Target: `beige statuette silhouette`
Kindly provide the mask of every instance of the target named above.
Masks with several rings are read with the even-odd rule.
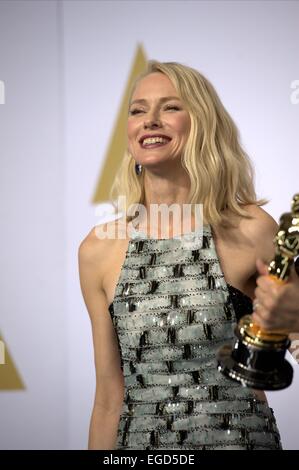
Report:
[[[0,391],[17,390],[21,390],[25,389],[25,387],[21,377],[18,371],[6,344],[4,340],[0,334]]]
[[[117,171],[123,158],[126,147],[126,131],[128,111],[128,103],[131,86],[138,75],[145,71],[147,64],[147,60],[142,45],[138,44],[137,49],[133,63],[120,106],[116,122],[113,129],[108,147],[98,180],[94,194],[92,199],[92,203],[101,203],[109,200],[108,195]]]

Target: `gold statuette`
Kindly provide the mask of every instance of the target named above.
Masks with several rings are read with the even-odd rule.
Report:
[[[251,315],[244,315],[236,326],[235,333],[237,338],[233,346],[227,345],[223,346],[218,353],[218,370],[228,377],[249,387],[265,390],[277,390],[285,388],[291,384],[294,370],[285,358],[285,353],[290,345],[290,341],[287,332],[282,330],[268,331],[263,329],[256,323],[252,321]],[[291,212],[285,213],[280,217],[279,229],[274,239],[275,249],[275,256],[268,266],[269,276],[279,284],[283,284],[287,282],[294,260],[299,255],[299,193],[294,196],[292,201]]]

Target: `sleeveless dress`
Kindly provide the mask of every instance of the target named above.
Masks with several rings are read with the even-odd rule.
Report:
[[[237,449],[281,449],[280,437],[273,411],[265,402],[259,400],[251,389],[246,388],[222,375],[217,369],[216,353],[223,344],[232,344],[235,326],[238,318],[252,311],[252,300],[237,289],[227,284],[221,269],[210,225],[205,225],[202,230],[167,239],[148,238],[146,234],[136,231],[132,233],[116,288],[114,299],[109,309],[118,340],[125,385],[124,400],[119,422],[116,449],[124,450],[137,449],[181,449]]]

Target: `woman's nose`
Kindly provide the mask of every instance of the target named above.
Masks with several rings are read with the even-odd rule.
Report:
[[[159,115],[153,115],[149,117],[148,116],[144,123],[145,128],[146,127],[151,127],[149,128],[155,127],[159,127],[161,126],[161,122],[158,116]]]

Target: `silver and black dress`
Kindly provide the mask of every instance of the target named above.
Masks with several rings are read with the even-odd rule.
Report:
[[[244,314],[251,313],[252,305],[250,298],[227,283],[221,269],[210,225],[205,225],[203,230],[168,239],[153,239],[138,231],[132,233],[116,288],[114,300],[109,309],[118,339],[122,366],[125,382],[125,395],[118,428],[117,449],[281,449],[280,437],[273,412],[266,402],[260,401],[251,389],[243,387],[220,374],[217,369],[216,353],[223,344],[232,343],[236,321]]]

